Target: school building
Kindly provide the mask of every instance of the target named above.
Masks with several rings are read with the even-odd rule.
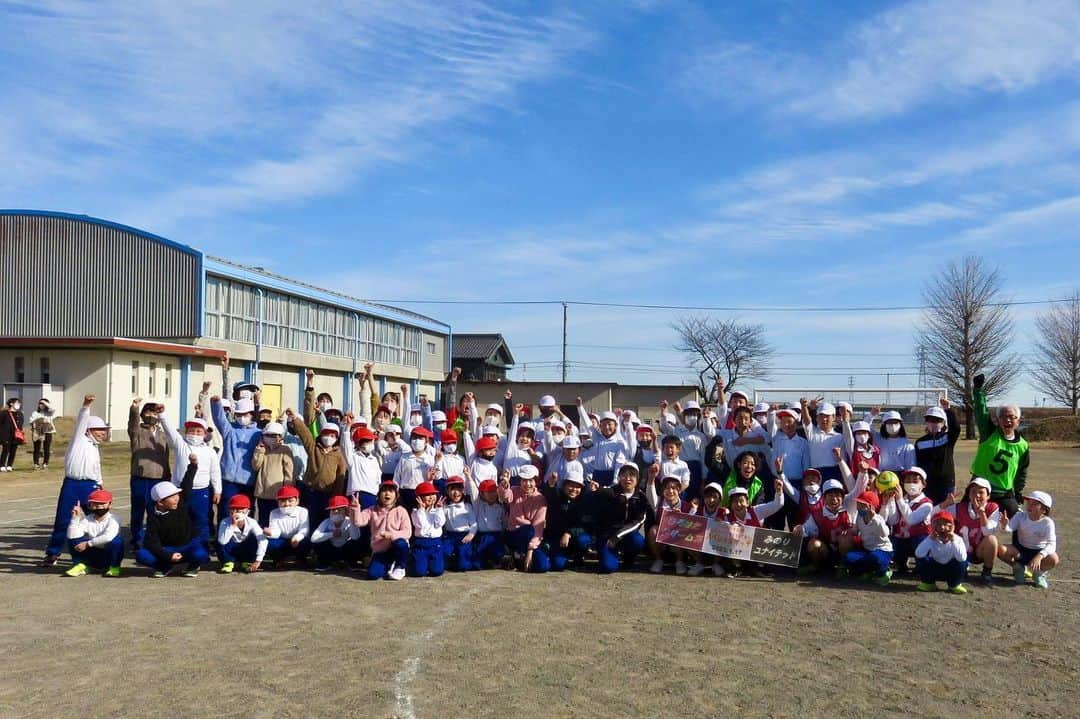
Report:
[[[203,381],[211,381],[211,394],[221,393],[221,357],[228,353],[231,383],[247,379],[262,386],[261,404],[277,412],[302,406],[305,368],[315,369],[315,390],[332,394],[336,406],[368,415],[371,407],[359,404],[358,384],[352,376],[373,361],[379,393],[409,384],[413,398],[422,392],[435,399],[450,368],[452,334],[451,325],[410,311],[375,303],[205,254],[199,250],[138,229],[86,216],[44,211],[0,210],[0,378],[4,398],[21,396],[27,418],[41,396],[48,397],[60,415],[75,415],[85,394],[96,394],[95,412],[112,424],[114,440],[125,436],[128,409],[134,397],[163,402],[171,419],[191,417]]]

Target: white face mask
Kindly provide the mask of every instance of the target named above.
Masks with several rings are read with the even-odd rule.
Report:
[[[422,438],[419,438],[411,440],[410,445],[414,452],[423,452],[426,448],[426,440]]]
[[[410,414],[410,423],[414,426],[418,426],[422,424],[422,420],[423,418],[421,414]]]
[[[436,422],[434,425],[435,429],[441,432],[446,429],[448,423],[444,422]]]
[[[333,446],[336,442],[336,437],[332,435],[324,435],[319,438],[320,443],[325,447],[329,447]]]
[[[319,409],[324,412],[332,407],[332,405],[328,402],[323,401],[319,403]]]
[[[298,513],[300,509],[299,505],[288,506],[290,507],[279,508],[285,515],[291,517],[295,517]]]
[[[457,448],[457,444],[451,443],[447,443],[442,446],[443,454],[452,454],[456,452]]]
[[[190,434],[185,434],[185,440],[189,445],[194,446],[201,446],[204,442],[204,437],[200,435]]]
[[[499,416],[495,415],[489,415],[485,417],[484,426],[495,426],[499,424]]]
[[[366,442],[359,445],[359,451],[364,454],[370,454],[372,450],[372,442]]]
[[[921,493],[922,489],[919,483],[906,483],[904,486],[905,491],[908,496],[915,497]]]
[[[698,417],[693,415],[684,417],[684,421],[685,425],[690,428],[695,428],[698,424]]]
[[[884,429],[886,434],[890,436],[895,436],[899,432],[901,424],[900,422],[893,421],[889,421],[884,424]]]
[[[565,433],[557,433],[553,432],[551,435],[553,441],[557,444],[562,442],[565,437]]]
[[[804,483],[803,488],[804,492],[809,496],[816,496],[821,488],[817,483],[811,482],[807,483]]]
[[[860,446],[864,446],[868,444],[870,437],[869,433],[863,432],[862,431],[854,433],[854,437],[856,444]]]
[[[244,414],[237,416],[237,421],[240,426],[245,427],[252,425],[252,419],[250,415]]]

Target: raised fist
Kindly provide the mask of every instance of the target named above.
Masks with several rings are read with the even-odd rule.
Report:
[[[973,379],[973,388],[976,390],[981,390],[985,383],[985,375],[982,373],[976,375]]]

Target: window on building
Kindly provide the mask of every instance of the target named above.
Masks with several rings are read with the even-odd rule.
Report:
[[[50,357],[41,357],[39,361],[40,371],[40,379],[41,383],[51,383],[50,361]]]
[[[172,364],[165,364],[164,390],[164,394],[167,398],[172,396],[172,379],[171,375],[172,371]]]
[[[139,361],[132,361],[131,366],[132,371],[131,378],[131,392],[132,396],[138,396],[139,392],[138,389]]]
[[[156,382],[156,363],[149,363],[147,396],[152,398],[155,394]]]
[[[433,342],[426,342],[426,348],[427,354],[432,355],[436,354],[436,344]]]
[[[14,372],[15,382],[20,383],[25,382],[25,358],[17,355],[14,359]]]

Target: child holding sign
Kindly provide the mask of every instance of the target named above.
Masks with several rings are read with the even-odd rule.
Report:
[[[655,464],[650,467],[646,493],[650,506],[654,507],[655,524],[647,529],[646,534],[649,548],[654,559],[649,572],[656,574],[663,572],[666,551],[673,555],[675,560],[675,571],[677,575],[685,575],[688,570],[685,560],[686,550],[679,547],[663,545],[656,540],[662,514],[666,510],[692,514],[696,513],[697,503],[684,501],[681,497],[682,485],[680,478],[673,476],[664,477],[661,483],[661,495],[657,496],[655,480],[660,468]]]

